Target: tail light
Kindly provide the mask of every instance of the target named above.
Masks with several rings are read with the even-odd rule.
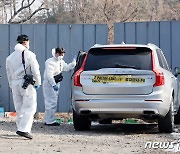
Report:
[[[155,60],[153,51],[151,52],[152,54],[152,69],[155,74],[156,80],[155,84],[153,85],[154,87],[157,86],[161,86],[165,84],[164,77],[164,76],[163,72],[162,72],[156,68],[155,67]]]
[[[77,86],[82,87],[82,84],[80,82],[80,75],[84,70],[85,63],[87,58],[87,55],[86,55],[82,64],[79,70],[78,69],[74,75],[74,86]]]
[[[152,86],[160,86],[164,85],[164,76],[163,72],[161,72],[158,70],[153,69],[154,72],[156,76],[156,81],[154,85]]]

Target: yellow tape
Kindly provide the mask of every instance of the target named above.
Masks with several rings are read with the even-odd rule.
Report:
[[[95,75],[93,79],[92,78],[92,82],[102,83],[117,82],[124,82],[139,83],[145,83],[145,79],[143,78],[132,77],[131,75],[129,76],[123,76],[111,75],[103,76]]]

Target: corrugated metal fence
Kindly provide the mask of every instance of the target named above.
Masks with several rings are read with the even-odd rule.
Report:
[[[27,34],[30,38],[30,50],[34,51],[37,57],[37,59],[40,65],[40,70],[43,79],[44,66],[45,60],[51,56],[51,49],[58,46],[62,46],[66,49],[66,53],[64,59],[68,63],[72,61],[72,57],[77,54],[79,50],[83,50],[87,51],[91,46],[97,43],[102,44],[107,44],[108,32],[107,25],[101,24],[90,24],[84,25],[78,24],[68,25],[70,24],[65,25],[57,24],[49,24],[45,25],[35,24],[26,25],[14,24],[8,25],[2,24],[4,25],[0,25],[0,74],[2,77],[0,80],[0,102],[3,102],[3,105],[6,111],[14,111],[14,107],[12,99],[12,95],[8,86],[7,77],[6,75],[5,64],[6,57],[13,52],[14,47],[16,43],[16,39],[19,34]],[[70,96],[70,87],[71,83],[70,80],[70,76],[72,72],[63,72],[64,79],[62,83],[60,90],[58,107],[57,111],[62,112],[60,111],[67,112],[70,110],[70,103],[71,105]],[[44,104],[43,100],[42,87],[38,92],[38,111],[43,112],[44,110]]]
[[[91,46],[97,43],[102,44],[107,44],[108,32],[107,25],[103,24],[99,24],[95,25],[94,24],[84,25],[78,24],[68,25],[55,24],[39,25],[16,25],[0,25],[0,74],[2,77],[0,80],[0,102],[4,103],[3,105],[6,111],[14,111],[14,107],[12,99],[12,95],[9,89],[6,75],[5,64],[5,60],[8,55],[12,52],[16,42],[17,35],[22,34],[27,34],[30,38],[30,49],[36,53],[40,66],[41,74],[43,78],[44,67],[44,63],[47,58],[51,57],[51,49],[58,46],[63,46],[66,50],[65,61],[69,63],[72,59],[72,58],[79,50],[83,50],[87,51]],[[180,67],[180,25],[180,21],[164,21],[160,22],[142,22],[120,23],[114,23],[114,43],[120,43],[123,41],[126,43],[138,43],[142,44],[153,43],[157,45],[162,49],[165,54],[169,64],[173,68],[176,66]],[[58,107],[57,111],[62,112],[66,112],[70,111],[70,85],[71,87],[70,77],[72,72],[63,72],[64,79],[61,85],[59,97]],[[38,92],[38,110],[42,113],[44,110],[44,104],[43,100],[42,87]]]

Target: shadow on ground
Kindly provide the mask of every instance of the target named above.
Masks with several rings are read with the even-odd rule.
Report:
[[[123,124],[119,123],[113,124],[101,124],[93,123],[90,130],[86,131],[75,131],[73,125],[74,124],[62,124],[59,126],[47,126],[42,123],[37,122],[33,124],[33,128],[32,131],[37,133],[50,134],[62,134],[66,135],[81,134],[88,133],[92,135],[105,134],[117,134],[121,135],[138,134],[154,134],[159,133],[158,130],[157,125],[155,124]]]
[[[100,135],[105,134],[124,135],[143,134],[160,134],[158,130],[157,124],[125,124],[121,123],[105,124],[92,123],[91,129],[87,131],[75,131],[73,125],[74,124],[70,124],[64,123],[59,126],[48,126],[43,124],[45,123],[37,121],[33,123],[32,132],[32,133],[48,135],[48,134],[67,135],[80,135],[87,134],[87,133],[92,136]],[[5,122],[0,122],[0,130],[5,131],[14,132],[15,134],[16,130],[16,126],[15,122],[7,122],[3,121]],[[176,132],[179,132],[180,126],[178,128],[176,125]]]

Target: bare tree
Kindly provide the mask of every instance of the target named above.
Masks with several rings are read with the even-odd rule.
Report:
[[[155,21],[167,18],[168,19],[174,19],[172,18],[178,19],[179,14],[179,10],[180,0],[133,0],[135,1],[129,0],[75,0],[46,0],[50,4],[54,4],[52,9],[50,12],[51,18],[53,17],[57,23],[71,22],[74,23],[74,22],[79,23],[108,23],[134,21]],[[51,7],[51,5],[47,6]]]
[[[1,23],[6,23],[6,20],[8,15],[7,10],[6,10],[9,5],[11,4],[11,0],[0,0],[0,9],[1,13],[0,20],[1,18]]]
[[[135,1],[129,0],[43,0],[40,4],[39,0],[0,0],[0,4],[1,20],[7,23],[16,23],[33,22],[33,24],[35,20],[42,22],[51,23],[106,23],[111,24],[115,22],[146,21],[169,20],[176,20],[180,19],[180,0],[133,0]],[[37,2],[39,2],[40,5],[34,10],[32,6]],[[47,12],[47,8],[49,9]]]
[[[169,6],[169,14],[166,14],[166,18],[169,18],[169,15],[171,15],[171,19],[175,20],[179,20],[180,18],[180,0],[171,0],[165,3]]]
[[[37,0],[33,0],[29,1],[31,0],[24,1],[26,0],[22,0],[20,6],[21,7],[17,7],[17,5],[13,7],[13,13],[11,17],[8,22],[9,23],[23,23],[29,20],[37,13],[43,10],[48,10],[45,6],[44,8],[44,3],[42,2],[38,8],[33,11],[32,12],[31,7],[35,2]],[[26,14],[28,15],[23,17],[24,18],[17,19],[18,17],[22,17],[22,16],[18,14],[20,14],[24,12],[27,11],[28,13]],[[28,9],[28,11],[26,10]]]
[[[137,0],[131,1],[133,0],[46,0],[46,5],[47,3],[50,9],[48,17],[46,22],[61,23],[104,23],[108,24],[110,33],[109,40],[112,40],[111,31],[113,35],[113,27],[115,22],[120,22],[143,21],[148,21],[171,20],[176,20],[180,19],[180,0]]]
[[[0,9],[2,16],[1,15],[3,23],[23,23],[28,21],[38,13],[42,12],[42,10],[48,10],[45,6],[44,8],[44,4],[43,0],[40,4],[39,0],[0,0]],[[36,7],[33,6],[37,5],[36,6]],[[37,6],[38,4],[39,6],[39,7]]]

